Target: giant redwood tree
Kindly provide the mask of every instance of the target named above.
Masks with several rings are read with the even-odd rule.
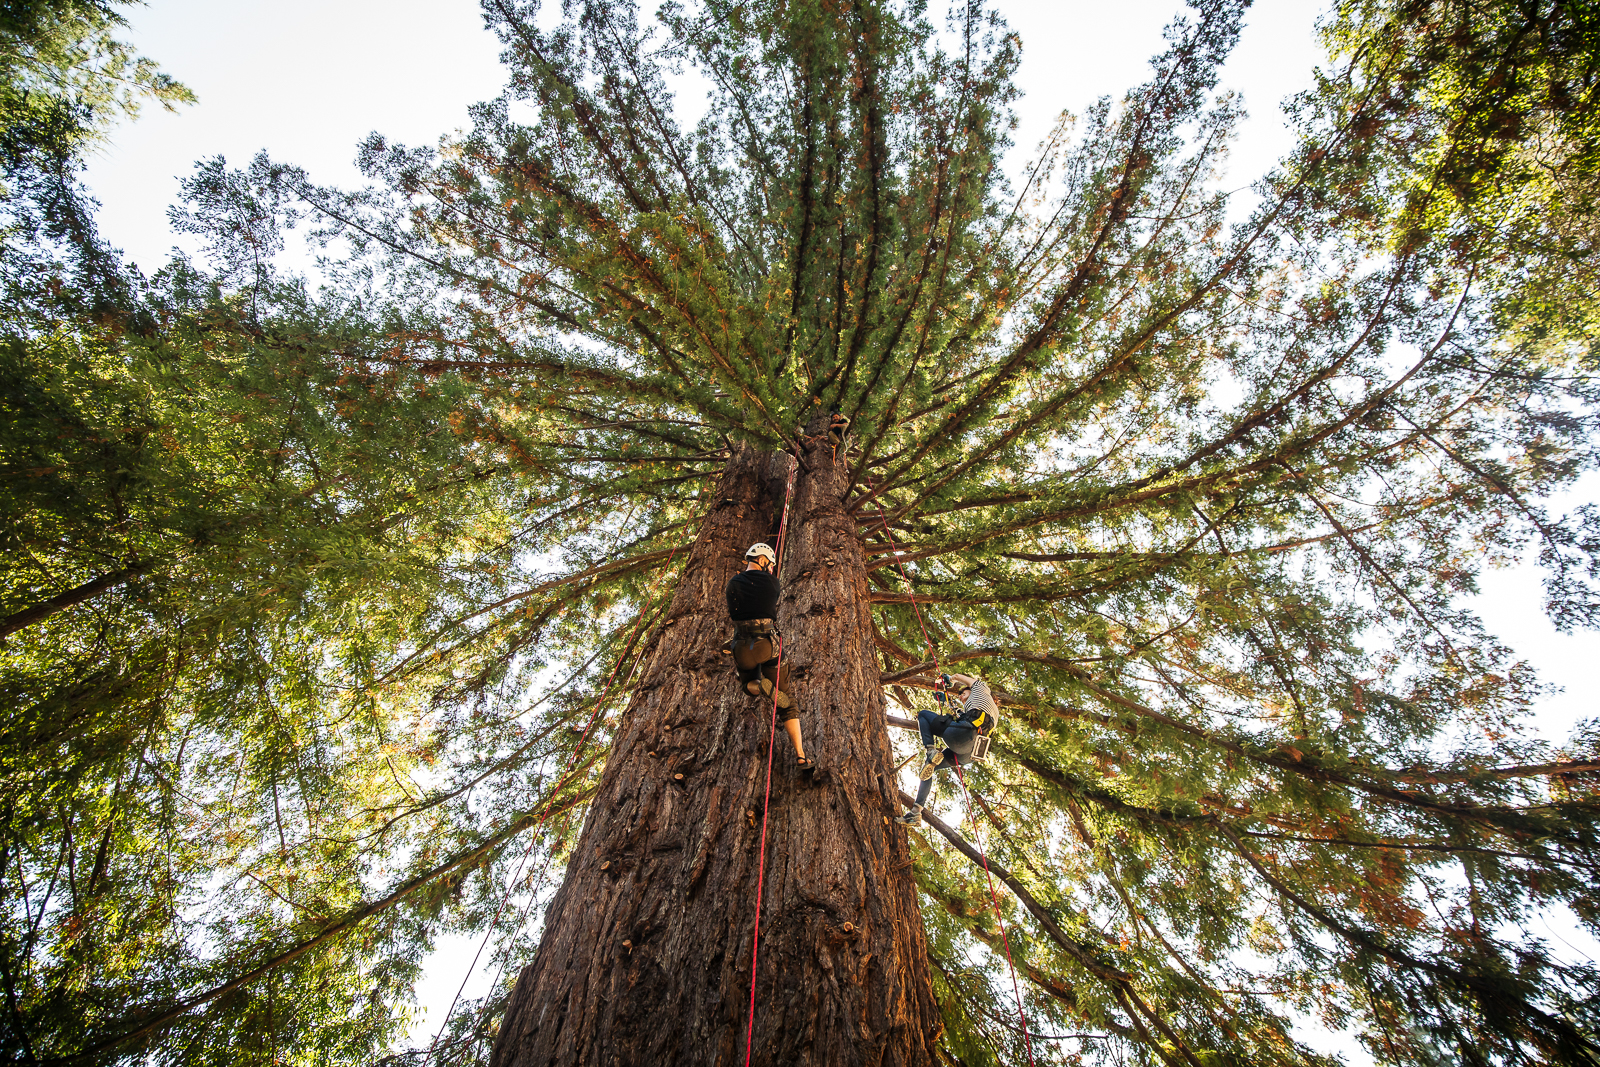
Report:
[[[242,173],[202,166],[181,220],[208,238],[243,295],[272,290],[260,265],[290,224],[347,243],[346,300],[382,324],[306,350],[337,367],[321,405],[443,466],[423,483],[349,485],[434,551],[426,565],[375,533],[367,589],[329,588],[274,631],[308,638],[295,667],[290,721],[239,743],[270,766],[229,797],[199,803],[238,843],[211,861],[255,925],[208,928],[229,953],[172,970],[166,986],[51,1040],[58,1055],[116,1056],[180,1027],[203,1049],[206,1019],[273,1029],[275,987],[410,965],[442,928],[486,939],[494,989],[453,1010],[411,1061],[586,1064],[1141,1062],[1181,1067],[1329,1062],[1294,1038],[1293,1010],[1355,1033],[1379,1063],[1598,1063],[1596,975],[1527,926],[1558,906],[1595,931],[1599,752],[1592,728],[1558,750],[1526,729],[1539,682],[1470,610],[1476,574],[1538,548],[1558,623],[1591,624],[1599,531],[1589,513],[1551,514],[1544,501],[1591,467],[1594,400],[1582,274],[1558,269],[1583,249],[1591,120],[1584,13],[1556,3],[1472,12],[1445,3],[1350,6],[1331,23],[1332,67],[1297,105],[1298,147],[1245,194],[1221,174],[1240,105],[1216,81],[1246,12],[1236,0],[1205,0],[1172,24],[1146,84],[1064,118],[1016,176],[1004,170],[1019,41],[976,1],[935,24],[918,4],[702,1],[643,15],[628,4],[484,2],[512,80],[437,152],[367,142],[371,190],[340,193],[263,158]],[[910,718],[942,668],[985,675],[1006,708],[990,760],[950,784],[923,829],[897,828]],[[782,543],[784,668],[819,775],[798,774],[767,705],[732,684],[720,590],[754,540]],[[1541,239],[1484,220],[1534,178],[1533,158],[1558,177],[1516,203],[1563,206]],[[186,802],[182,749],[116,786]],[[80,847],[40,815],[19,878]],[[177,708],[205,676],[187,665],[156,688]],[[224,719],[190,716],[184,737],[212,738]],[[1538,137],[1504,115],[1533,99]],[[1568,303],[1549,330],[1537,313],[1553,291]],[[161,830],[199,855],[204,829]],[[833,411],[852,420],[837,446],[823,432]],[[314,547],[305,566],[322,574],[339,554]]]

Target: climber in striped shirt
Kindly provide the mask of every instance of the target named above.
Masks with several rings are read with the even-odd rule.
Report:
[[[936,769],[942,765],[953,765],[970,756],[980,735],[988,735],[997,720],[999,710],[987,685],[980,677],[960,674],[942,675],[942,691],[936,691],[935,698],[942,703],[960,703],[960,715],[948,715],[929,710],[919,712],[917,721],[925,751],[925,761],[920,772],[921,781],[914,806],[895,821],[908,826],[920,823]],[[942,749],[934,743],[934,737],[942,737],[946,746]]]

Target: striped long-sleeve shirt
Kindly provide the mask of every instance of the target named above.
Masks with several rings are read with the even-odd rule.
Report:
[[[992,727],[998,716],[999,709],[986,683],[980,678],[974,678],[971,689],[966,699],[961,720],[972,724],[985,733]]]

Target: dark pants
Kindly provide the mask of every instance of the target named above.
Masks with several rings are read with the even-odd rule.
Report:
[[[737,675],[741,683],[752,682],[763,676],[773,683],[774,688],[779,688],[779,660],[772,635],[736,630],[732,643],[732,652]],[[780,721],[787,721],[798,716],[792,707],[788,709],[780,709]]]
[[[948,715],[925,710],[919,712],[917,720],[920,736],[925,747],[933,745],[933,737],[942,737],[948,749],[945,759],[940,765],[941,769],[951,767],[972,753],[978,733],[975,726]],[[916,799],[917,806],[924,805],[933,783],[933,778],[921,781]]]

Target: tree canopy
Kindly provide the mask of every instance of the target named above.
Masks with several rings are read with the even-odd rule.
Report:
[[[398,1042],[419,961],[442,931],[487,936],[508,973],[531,951],[525,916],[558,871],[660,610],[733,446],[790,447],[818,411],[850,416],[848,505],[867,553],[884,684],[910,709],[943,668],[982,673],[1004,698],[993,758],[969,777],[1029,1016],[1039,1062],[1322,1063],[1292,1032],[1295,1010],[1354,1033],[1380,1063],[1596,1063],[1597,974],[1557,954],[1527,922],[1559,905],[1595,932],[1600,736],[1591,724],[1558,749],[1526,728],[1540,683],[1467,604],[1480,572],[1538,551],[1551,618],[1568,628],[1597,622],[1600,516],[1545,504],[1594,465],[1594,16],[1576,4],[1350,3],[1327,16],[1328,68],[1294,106],[1296,149],[1244,193],[1222,175],[1242,104],[1216,84],[1246,12],[1238,0],[1202,0],[1172,23],[1146,83],[1064,118],[1015,177],[1005,171],[1021,42],[976,1],[939,20],[916,3],[672,3],[650,19],[626,3],[573,3],[554,25],[532,4],[484,0],[510,83],[434,150],[365,142],[366,190],[325,189],[283,162],[200,165],[174,220],[206,239],[213,261],[138,279],[102,250],[98,277],[39,253],[8,274],[4,338],[4,741],[4,1042],[19,1059],[368,1059]],[[947,796],[915,862],[952,1063],[1021,1062],[1024,1055],[966,807]],[[75,78],[121,46],[48,43],[116,26],[107,6],[51,4],[7,29]],[[273,273],[269,258],[292,227],[308,227],[342,254],[321,290]],[[482,1059],[505,989],[457,1013],[432,1056]],[[15,181],[6,201],[29,246],[76,245]],[[667,86],[689,70],[709,105],[690,127]],[[6,67],[9,101],[30,101],[27,65]],[[109,101],[69,80],[66,99],[104,111]],[[181,90],[138,65],[150,93],[181,100]]]

